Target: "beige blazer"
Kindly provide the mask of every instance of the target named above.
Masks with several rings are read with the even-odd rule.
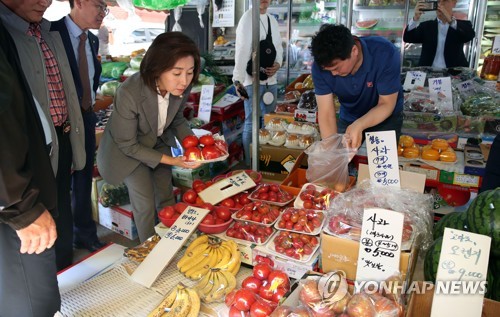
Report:
[[[98,148],[97,161],[99,172],[106,181],[111,184],[119,184],[140,164],[144,164],[154,169],[159,163],[163,154],[170,155],[170,147],[176,147],[175,137],[181,140],[188,135],[193,134],[183,114],[184,107],[189,95],[191,85],[181,97],[169,95],[169,104],[164,132],[160,137],[165,146],[156,146],[158,139],[157,133],[158,121],[158,95],[145,85],[140,77],[140,73],[136,73],[125,81],[118,89],[114,101],[114,109],[108,122]]]

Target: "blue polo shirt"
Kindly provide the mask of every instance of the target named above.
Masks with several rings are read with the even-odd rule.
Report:
[[[363,55],[363,62],[356,74],[343,77],[341,76],[335,76],[329,71],[322,70],[314,61],[312,68],[312,73],[315,90],[316,95],[325,95],[333,93],[338,96],[341,105],[340,110],[340,118],[345,121],[351,123],[364,115],[372,108],[376,106],[380,95],[389,95],[398,92],[398,96],[396,105],[393,114],[400,113],[403,109],[403,90],[400,78],[400,53],[394,45],[384,38],[375,36],[359,38],[361,44]]]

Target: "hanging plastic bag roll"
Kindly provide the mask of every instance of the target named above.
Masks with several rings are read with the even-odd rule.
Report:
[[[349,181],[348,164],[357,152],[357,149],[348,147],[344,134],[336,134],[314,143],[304,151],[308,156],[308,168],[306,172],[306,177],[308,181],[325,187],[332,188],[337,191],[342,192],[347,188]]]

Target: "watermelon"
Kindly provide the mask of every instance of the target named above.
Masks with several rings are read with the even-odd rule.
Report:
[[[434,226],[433,233],[433,240],[443,236],[445,227],[467,231],[468,231],[467,220],[467,214],[464,212],[455,211],[457,212],[452,212],[447,214],[440,219]]]
[[[372,19],[374,20],[356,21],[356,23],[355,23],[357,28],[364,29],[369,29],[374,27],[377,25],[378,21],[377,19]]]
[[[491,254],[499,258],[500,254],[500,187],[496,188],[496,189],[485,191],[478,195],[472,202],[467,210],[467,223],[469,227],[469,231],[492,237],[491,246]]]
[[[424,263],[424,276],[425,280],[435,283],[437,271],[438,267],[442,244],[442,237],[438,237],[433,243],[428,250],[425,256]]]

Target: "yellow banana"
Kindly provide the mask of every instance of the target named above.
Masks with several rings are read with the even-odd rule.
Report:
[[[217,260],[217,256],[215,253],[215,249],[212,249],[206,258],[207,261],[203,261],[199,263],[199,264],[187,271],[186,270],[185,276],[193,280],[198,280],[203,277],[203,276],[209,272],[210,268],[213,268],[216,264]]]
[[[215,271],[214,269],[214,286],[211,291],[206,297],[204,300],[207,303],[215,302],[215,301],[219,300],[224,296],[225,292],[225,288],[228,282],[226,280],[225,276],[221,273],[220,269],[216,269]]]
[[[165,314],[164,317],[187,317],[191,309],[191,301],[189,295],[189,294],[184,286],[178,286],[177,295],[176,299],[175,299],[174,303],[170,309],[170,311]]]
[[[220,270],[221,273],[225,278],[227,282],[227,284],[224,291],[224,296],[226,295],[236,288],[236,285],[237,283],[235,275],[234,276],[232,272],[226,271]]]
[[[234,266],[231,270],[227,270],[230,272],[235,276],[237,275],[241,266],[241,261],[237,261],[236,264],[238,265]]]
[[[211,293],[214,287],[214,283],[215,275],[212,269],[207,275],[209,276],[209,280],[208,282],[203,289],[200,289],[198,293],[199,293],[201,299],[204,301],[207,296]]]
[[[186,289],[191,302],[191,308],[187,316],[188,317],[197,317],[200,311],[200,308],[201,304],[200,299],[197,293],[193,289],[189,288]]]
[[[208,257],[212,248],[210,245],[206,244],[201,244],[188,254],[184,253],[186,254],[178,261],[177,266],[179,270],[183,273],[195,266],[196,266],[200,258],[207,257]]]
[[[236,243],[233,241],[224,241],[227,243],[222,243],[221,247],[230,248],[231,258],[228,262],[223,264],[218,265],[214,266],[223,270],[227,270],[231,272],[235,275],[239,270],[241,263],[241,254]]]
[[[194,287],[197,292],[200,293],[203,289],[207,287],[207,284],[209,284],[211,280],[210,281],[211,276],[211,272],[210,272],[204,276],[200,280]]]
[[[191,242],[191,243],[186,249],[185,254],[187,254],[192,251],[193,251],[194,248],[201,244],[208,244],[209,240],[207,235],[201,235]]]
[[[162,316],[165,312],[165,308],[167,308],[171,307],[175,300],[177,296],[177,286],[171,290],[163,300],[148,316],[149,317],[158,317]]]
[[[230,249],[226,248],[226,247],[221,245],[218,249],[220,254],[220,256],[217,263],[216,262],[216,266],[221,266],[229,262],[231,258],[232,255]]]

